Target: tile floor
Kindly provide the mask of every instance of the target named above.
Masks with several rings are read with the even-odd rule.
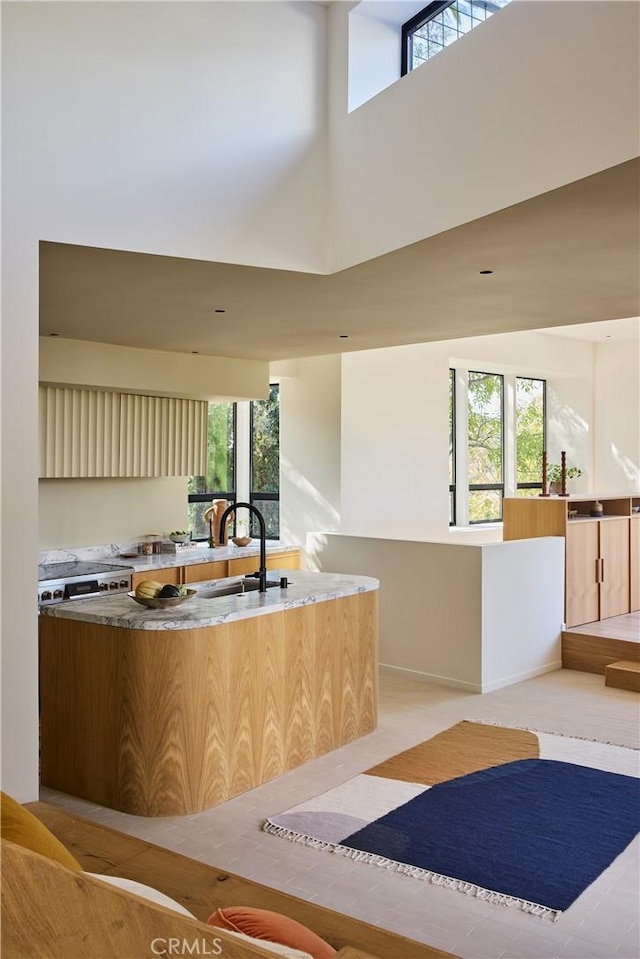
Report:
[[[193,816],[156,820],[129,816],[43,787],[40,794],[44,801],[206,862],[440,948],[469,959],[640,959],[640,843],[637,839],[556,922],[524,914],[516,908],[492,905],[468,895],[284,840],[260,831],[263,820],[350,778],[391,755],[421,741],[461,719],[493,721],[636,747],[640,746],[640,700],[635,693],[604,687],[604,677],[563,669],[483,696],[450,689],[382,668],[379,725],[374,733],[213,809]]]

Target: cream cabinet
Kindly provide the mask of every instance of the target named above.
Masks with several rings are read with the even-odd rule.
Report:
[[[634,511],[640,504],[640,496],[574,496],[567,497],[506,498],[504,502],[503,538],[507,540],[545,536],[564,536],[566,545],[565,564],[565,620],[568,627],[574,626],[627,613],[640,608],[640,514]],[[603,506],[602,516],[591,516],[597,501]]]

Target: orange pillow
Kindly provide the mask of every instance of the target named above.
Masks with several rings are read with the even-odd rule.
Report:
[[[0,796],[1,800],[1,820],[0,829],[2,838],[29,849],[74,870],[82,870],[80,864],[66,848],[49,830],[39,819],[12,798],[3,792]]]
[[[315,959],[328,959],[336,955],[336,950],[311,930],[289,917],[267,910],[251,907],[238,906],[217,909],[206,921],[217,927],[234,932],[239,932],[252,937],[283,945],[309,953]]]

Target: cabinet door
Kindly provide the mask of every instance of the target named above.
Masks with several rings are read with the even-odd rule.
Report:
[[[271,555],[267,559],[267,569],[286,569],[295,570],[300,569],[300,552],[296,550]]]
[[[632,612],[640,610],[640,518],[636,517],[630,520],[630,590],[631,595],[630,600],[630,608]]]
[[[599,549],[598,522],[577,520],[568,524],[566,535],[566,576],[565,611],[566,625],[570,627],[599,620],[599,585],[598,581]]]
[[[132,589],[135,589],[138,584],[144,580],[151,580],[163,584],[169,584],[178,585],[181,581],[180,576],[181,570],[180,566],[160,569],[153,569],[143,572],[137,572],[132,575]]]
[[[206,581],[213,579],[223,578],[227,576],[227,560],[213,562],[193,564],[184,567],[183,580],[184,583],[190,583]]]
[[[602,561],[602,572],[600,588],[600,619],[628,613],[630,609],[630,566],[629,519],[622,518],[614,520],[605,520],[598,524],[600,528],[600,554]]]

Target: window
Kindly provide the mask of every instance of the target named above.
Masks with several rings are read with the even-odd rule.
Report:
[[[502,501],[504,494],[503,462],[504,408],[504,391],[503,376],[478,372],[469,372],[468,389],[468,463],[469,493],[469,522],[474,523],[501,521],[502,517]]]
[[[402,27],[402,55],[401,72],[403,76],[441,51],[506,5],[511,0],[445,0],[445,2],[434,2],[425,7]]]
[[[271,384],[268,400],[251,402],[251,479],[250,502],[258,507],[264,515],[269,538],[279,538],[279,386]]]
[[[453,369],[449,374],[449,524],[462,526],[501,521],[503,496],[538,496],[542,486],[542,452],[546,445],[546,384],[544,380],[525,376]]]
[[[188,481],[188,506],[189,526],[194,540],[208,540],[209,527],[202,517],[214,498],[227,499],[230,503],[240,501],[253,503],[264,514],[268,538],[279,538],[279,386],[271,384],[268,399],[241,403],[209,403],[207,450],[207,476],[191,476]],[[258,535],[257,525],[254,521],[251,531],[253,537]]]
[[[209,534],[209,527],[202,516],[214,498],[226,499],[232,502],[236,500],[236,444],[237,410],[235,403],[210,403],[208,414],[207,457],[207,476],[189,476],[188,485],[188,508],[189,526],[193,539],[207,539]]]
[[[516,428],[516,492],[518,496],[537,496],[542,488],[542,453],[545,448],[546,400],[546,383],[542,380],[517,376],[515,398]]]

